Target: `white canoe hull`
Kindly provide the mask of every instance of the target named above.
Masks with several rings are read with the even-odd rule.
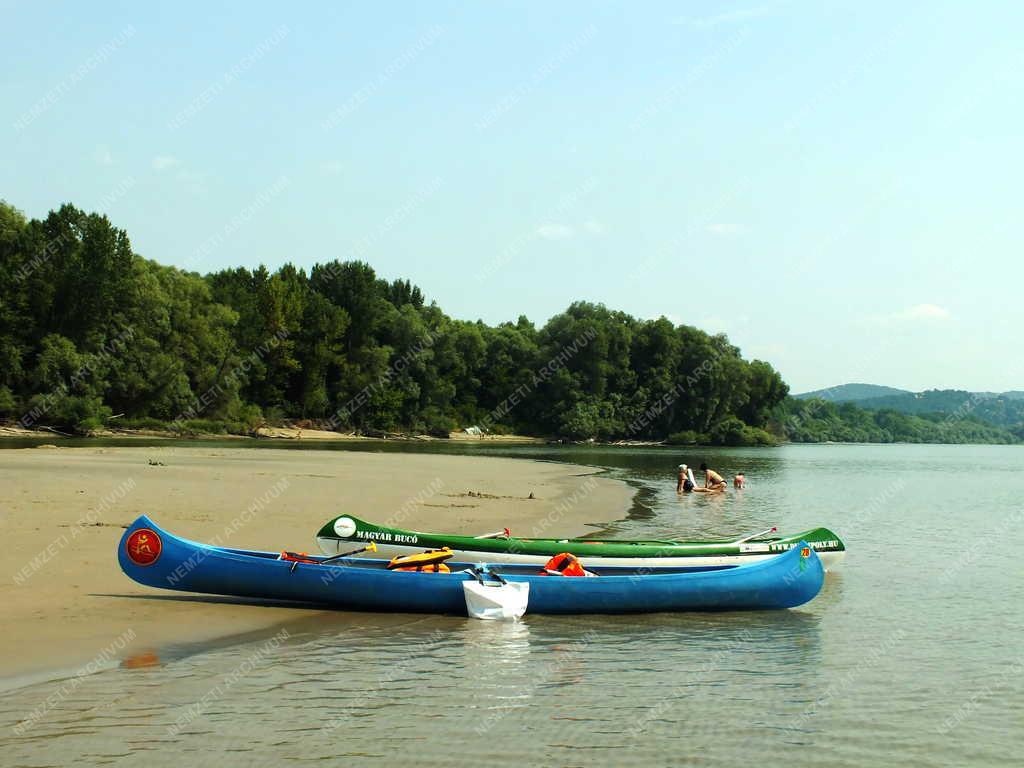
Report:
[[[748,551],[741,554],[646,558],[640,557],[592,557],[580,556],[580,562],[584,565],[612,567],[616,566],[633,567],[692,567],[748,564],[777,556],[780,552],[769,552],[766,544],[763,551]],[[549,558],[543,555],[502,552],[488,552],[453,549],[454,560],[460,562],[529,565],[542,566]],[[376,553],[365,553],[361,556],[387,559],[423,552],[423,547],[377,541]],[[324,537],[318,537],[317,542],[323,553],[330,556],[341,554],[359,547],[361,542]],[[819,551],[817,553],[825,570],[829,571],[838,567],[845,555],[845,551]],[[761,549],[755,545],[745,545],[748,550]]]

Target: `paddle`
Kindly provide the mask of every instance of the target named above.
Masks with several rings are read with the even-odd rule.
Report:
[[[766,535],[764,534],[774,533],[777,531],[777,527],[773,527],[757,533],[744,537],[733,542],[733,544],[738,545],[759,537]]]
[[[366,551],[375,552],[377,551],[377,547],[375,541],[370,541],[368,544],[360,548],[319,561],[320,566],[321,565],[325,564],[352,556]],[[295,567],[299,563],[294,563],[290,571],[294,571]]]
[[[503,530],[487,534],[475,536],[474,539],[482,539],[503,538],[507,539],[510,538],[510,529],[506,527]]]

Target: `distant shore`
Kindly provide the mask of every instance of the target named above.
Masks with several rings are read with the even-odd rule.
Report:
[[[634,494],[626,483],[599,476],[599,470],[575,465],[490,457],[325,451],[251,450],[239,447],[180,447],[169,441],[156,447],[64,447],[45,443],[29,449],[0,451],[0,477],[6,504],[1,518],[6,542],[1,558],[0,602],[4,605],[5,631],[0,634],[0,679],[85,664],[116,638],[130,633],[132,639],[121,658],[160,653],[170,645],[210,640],[269,627],[286,620],[321,614],[317,609],[256,605],[243,601],[156,591],[132,583],[117,566],[116,548],[124,527],[143,512],[176,534],[201,541],[219,541],[226,546],[266,550],[316,551],[313,535],[328,519],[345,511],[382,522],[399,515],[402,527],[476,534],[508,526],[519,535],[575,536],[588,531],[588,523],[601,524],[624,517]]]

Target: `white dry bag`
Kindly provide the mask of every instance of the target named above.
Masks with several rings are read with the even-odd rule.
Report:
[[[474,618],[488,620],[518,620],[525,612],[528,604],[529,582],[482,583],[475,580],[467,580],[462,583],[468,616]]]

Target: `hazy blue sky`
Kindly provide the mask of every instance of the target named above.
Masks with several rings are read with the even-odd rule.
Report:
[[[633,3],[531,3],[199,4],[29,3],[0,1],[1,196],[36,217],[65,201],[107,213],[147,258],[198,270],[363,258],[387,278],[409,277],[454,317],[499,322],[525,314],[539,324],[577,298],[598,301],[641,317],[660,316],[728,334],[746,355],[771,360],[797,391],[853,380],[907,387],[1024,388],[1021,207],[1024,121],[1024,3]]]

